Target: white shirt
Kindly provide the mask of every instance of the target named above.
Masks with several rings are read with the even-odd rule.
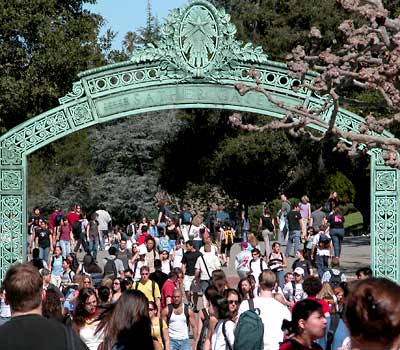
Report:
[[[281,329],[283,319],[291,320],[291,314],[287,307],[282,304],[273,298],[265,297],[257,297],[253,299],[255,309],[260,309],[260,317],[264,326],[264,345],[263,350],[279,350],[279,343],[283,341],[283,332]],[[240,305],[238,314],[240,318],[240,315],[249,309],[249,304],[247,300],[244,300]]]
[[[218,255],[218,248],[215,244],[211,244],[211,253],[216,254],[214,255]],[[203,254],[205,253],[204,246],[202,246],[199,251]]]
[[[255,261],[251,262],[251,266],[249,261],[249,265],[251,272],[251,273],[254,277],[256,281],[256,286],[258,286],[259,282],[259,276],[261,273],[263,269],[264,270],[268,269],[268,266],[263,259],[259,258]],[[261,271],[260,260],[263,262],[261,262],[262,266],[262,269]]]
[[[96,211],[97,216],[98,215],[97,219],[99,226],[98,224],[98,229],[102,231],[104,230],[108,230],[108,224],[111,220],[111,216],[110,215],[107,211],[100,209]]]
[[[252,255],[250,251],[246,250],[242,250],[244,251],[239,252],[235,259],[235,269],[238,271],[250,272],[250,268],[249,264],[252,259]]]
[[[210,276],[211,276],[213,271],[221,268],[221,264],[219,259],[214,253],[210,252],[205,252],[206,253],[203,253],[204,262],[202,258],[203,257],[198,257],[198,258],[195,265],[195,270],[199,269],[201,272],[200,276],[200,280],[210,280]],[[208,276],[207,269],[208,267],[208,269],[209,275]],[[207,268],[206,268],[205,263],[207,266]]]
[[[283,292],[286,299],[290,301],[294,301],[297,302],[303,300],[307,298],[307,293],[304,292],[302,283],[295,283],[295,291],[293,291],[293,286],[292,282],[289,282],[285,284]]]
[[[168,328],[169,333],[169,337],[173,339],[180,340],[188,339],[189,337],[188,327],[186,317],[184,311],[184,306],[182,303],[182,313],[180,314],[175,314],[175,308],[173,311],[170,318]]]
[[[170,250],[172,251],[169,253],[174,255],[173,264],[173,268],[179,267],[180,269],[182,265],[182,260],[184,252],[183,248],[180,248],[176,250],[174,249]]]
[[[212,349],[215,350],[224,350],[228,349],[226,341],[222,331],[223,327],[223,323],[225,322],[225,330],[226,336],[230,344],[232,349],[233,349],[234,339],[234,331],[235,325],[233,321],[229,320],[225,321],[223,320],[219,320],[214,330],[212,337]]]

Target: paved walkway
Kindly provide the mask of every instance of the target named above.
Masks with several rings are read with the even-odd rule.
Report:
[[[349,280],[355,278],[355,273],[358,268],[366,266],[370,266],[371,261],[370,259],[371,255],[370,238],[368,237],[359,236],[355,237],[345,237],[342,248],[341,269],[347,276]],[[240,244],[236,243],[232,248],[231,253],[231,260],[229,266],[223,268],[228,277],[231,286],[235,287],[239,280],[236,272],[234,268],[234,259],[240,250]],[[108,252],[99,252],[98,257],[98,261],[101,262],[103,257],[108,256]],[[295,259],[290,257],[288,259],[288,272],[294,260]],[[260,241],[262,252],[264,251],[264,243]],[[81,261],[83,253],[78,255]],[[284,251],[285,247],[282,247],[281,250]]]

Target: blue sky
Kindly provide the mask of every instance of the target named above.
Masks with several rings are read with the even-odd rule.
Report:
[[[85,5],[92,12],[101,14],[107,21],[105,28],[103,28],[103,32],[110,27],[115,32],[119,32],[113,43],[113,48],[118,49],[122,48],[122,40],[127,31],[133,31],[145,24],[146,18],[146,14],[147,0],[97,0],[97,4],[93,5]],[[181,7],[190,1],[188,0],[151,0],[153,15],[157,16],[161,24],[163,24],[171,9]]]

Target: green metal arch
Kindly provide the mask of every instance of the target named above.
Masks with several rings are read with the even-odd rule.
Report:
[[[4,276],[7,267],[12,263],[25,257],[27,155],[60,138],[84,128],[111,120],[143,113],[168,109],[200,108],[221,109],[251,112],[281,119],[286,112],[272,104],[262,94],[250,93],[242,97],[234,88],[235,83],[255,84],[247,73],[252,66],[260,72],[263,87],[272,93],[276,99],[290,105],[301,105],[307,108],[320,108],[325,100],[306,89],[295,91],[291,88],[296,81],[289,77],[286,65],[271,61],[261,48],[255,48],[250,44],[243,45],[235,39],[236,30],[224,10],[218,10],[207,1],[197,0],[178,10],[172,12],[165,26],[163,37],[159,43],[142,48],[128,61],[91,70],[80,74],[80,80],[74,84],[71,92],[60,99],[60,105],[19,125],[0,137],[1,152],[0,171],[0,279]],[[379,150],[371,151],[371,223],[373,268],[376,274],[399,281],[400,261],[399,220],[399,171],[385,167]],[[357,133],[363,118],[341,108],[336,120],[336,128]],[[323,121],[329,121],[331,109],[320,116]],[[315,130],[324,131],[319,126],[311,125]],[[306,78],[312,80],[317,75],[311,74]],[[392,136],[387,132],[382,136]]]

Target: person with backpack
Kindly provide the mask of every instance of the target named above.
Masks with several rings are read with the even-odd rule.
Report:
[[[147,298],[148,300],[156,303],[158,308],[160,308],[160,300],[161,296],[159,287],[157,283],[149,278],[150,274],[150,271],[148,266],[142,266],[140,269],[140,273],[141,277],[140,281],[134,282],[132,286],[132,289],[141,291]]]
[[[267,208],[265,208],[262,216],[259,221],[258,230],[261,231],[263,239],[264,239],[265,251],[265,256],[268,256],[271,252],[271,245],[270,243],[275,229],[273,221],[270,210]]]
[[[193,339],[191,348],[189,337],[189,328],[192,327],[192,331],[195,336],[197,333],[197,326],[193,310],[183,303],[182,298],[182,291],[179,289],[174,289],[172,297],[172,303],[163,309],[161,315],[162,320],[167,323],[170,341],[170,350],[187,350],[196,349],[196,343]]]
[[[256,287],[258,287],[258,285],[259,277],[262,272],[263,271],[268,269],[268,265],[267,264],[261,256],[260,250],[256,248],[251,251],[252,257],[252,258],[249,263],[249,266],[250,270],[249,274],[253,275],[254,278],[256,282]]]
[[[181,212],[178,219],[178,223],[181,231],[181,233],[185,241],[185,242],[189,240],[189,233],[192,222],[192,215],[187,204],[184,204]]]
[[[241,279],[246,278],[249,272],[250,272],[250,268],[249,264],[252,258],[251,252],[247,249],[248,247],[248,243],[246,242],[242,242],[241,245],[241,251],[236,255],[235,260],[235,268],[238,274]]]
[[[60,227],[62,223],[60,221],[64,219],[64,215],[60,209],[59,205],[54,207],[54,212],[50,215],[49,222],[49,228],[52,233],[53,237],[56,237],[60,235]]]
[[[196,271],[195,273],[196,277],[200,279],[200,286],[203,293],[205,292],[206,288],[210,285],[213,271],[217,270],[221,268],[221,264],[219,259],[211,250],[211,245],[208,244],[204,246],[204,253],[198,257],[195,266]]]
[[[210,311],[210,316],[214,316],[218,320],[216,325],[215,325],[211,339],[211,345],[213,350],[233,350],[235,339],[234,331],[235,327],[235,323],[231,320],[231,316],[229,310],[229,306],[227,298],[221,295],[217,294],[218,295],[212,295],[210,299],[211,306]]]
[[[331,285],[332,289],[339,287],[342,282],[346,282],[348,280],[347,279],[344,273],[339,270],[340,264],[340,263],[339,259],[335,257],[336,258],[332,258],[331,264],[331,268],[326,271],[323,275],[321,279],[322,283],[327,282]]]
[[[80,216],[79,220],[75,221],[72,225],[72,231],[73,237],[76,242],[75,244],[74,251],[76,253],[79,251],[81,246],[87,254],[90,253],[89,247],[88,243],[86,239],[86,232],[83,227],[84,223],[82,222],[84,221],[83,216]]]
[[[293,303],[297,302],[306,298],[307,298],[307,294],[305,293],[303,288],[304,276],[304,269],[300,267],[298,267],[293,271],[294,280],[290,281],[286,283],[283,289],[283,293],[286,299],[293,305]]]
[[[105,278],[109,278],[113,279],[118,277],[121,272],[122,274],[124,270],[124,266],[121,260],[116,258],[117,249],[114,247],[110,247],[108,251],[109,255],[109,256],[104,258],[102,262],[103,264],[103,277]]]
[[[274,290],[276,282],[276,276],[272,271],[268,270],[262,272],[259,279],[260,295],[252,299],[242,301],[238,311],[239,319],[235,331],[235,341],[233,349],[238,350],[246,349],[247,350],[275,350],[279,348],[279,343],[283,341],[284,334],[281,329],[282,323],[284,319],[291,320],[291,315],[287,307],[282,304],[278,301],[274,299],[272,291]]]
[[[328,270],[329,266],[329,259],[333,254],[333,249],[332,242],[331,238],[329,234],[327,225],[324,224],[319,227],[319,233],[313,236],[313,245],[311,255],[313,257],[315,257],[315,265],[316,265],[319,277],[322,279],[323,274]]]
[[[204,305],[203,309],[199,310],[198,317],[198,324],[197,328],[198,330],[198,334],[196,338],[197,350],[204,350],[209,348],[211,343],[211,334],[210,330],[212,330],[217,322],[214,317],[210,315],[211,304],[210,301],[212,295],[219,294],[215,286],[209,286],[204,293],[203,305]]]
[[[328,221],[330,228],[330,235],[332,239],[333,247],[334,251],[334,255],[338,260],[341,256],[342,242],[345,234],[344,225],[345,220],[341,211],[338,207],[335,207],[332,213],[328,216]]]
[[[278,284],[280,288],[283,288],[284,284],[284,270],[287,266],[287,261],[285,256],[280,250],[280,246],[279,242],[274,242],[272,245],[272,251],[266,258],[267,265],[269,269],[274,272],[277,278]]]
[[[135,261],[131,259],[128,263],[129,267],[133,272],[133,279],[135,282],[140,280],[141,276],[140,275],[140,269],[142,266],[146,266],[146,256],[147,250],[144,244],[143,244],[139,247],[138,252],[138,257]]]
[[[229,224],[230,223],[225,223],[220,229],[220,234],[221,234],[220,238],[221,244],[221,254],[222,266],[229,266],[231,248],[234,242],[235,235],[235,231],[234,230]]]
[[[63,259],[62,250],[61,246],[56,246],[55,251],[53,255],[49,260],[49,270],[51,273],[51,283],[57,286],[58,287],[60,287],[62,279],[63,271]]]

